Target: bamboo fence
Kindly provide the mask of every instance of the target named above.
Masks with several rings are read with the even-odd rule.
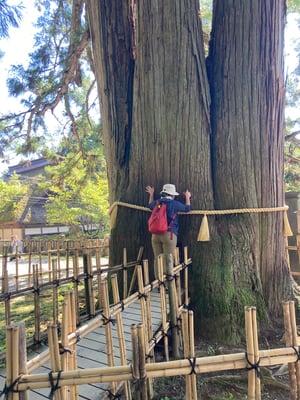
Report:
[[[147,383],[149,379],[182,375],[186,377],[186,399],[197,399],[196,375],[221,371],[236,370],[248,370],[248,399],[261,399],[261,379],[260,368],[288,363],[293,366],[292,374],[296,383],[296,387],[291,387],[291,399],[299,399],[298,380],[296,368],[299,357],[299,349],[294,346],[288,346],[283,348],[264,350],[259,350],[255,307],[245,307],[246,351],[241,353],[204,357],[195,357],[193,346],[193,312],[184,310],[182,314],[182,329],[184,333],[184,358],[170,361],[146,363],[147,345],[145,341],[145,326],[141,324],[131,326],[132,346],[132,361],[129,365],[111,366],[103,368],[90,368],[82,370],[74,369],[60,369],[59,350],[60,345],[56,331],[56,326],[49,327],[49,346],[51,357],[51,374],[34,374],[27,372],[24,366],[21,374],[18,368],[19,362],[19,353],[20,326],[11,326],[7,328],[8,357],[7,362],[7,380],[6,384],[8,399],[19,400],[29,389],[49,388],[51,396],[57,399],[64,399],[61,393],[64,387],[70,387],[88,383],[108,382],[117,386],[121,382],[131,383],[135,398],[141,400],[150,398],[147,388]],[[285,335],[287,343],[292,339],[298,347],[299,337],[289,337],[289,333],[296,332],[296,322],[294,316],[294,302],[283,303],[286,329]]]
[[[259,350],[258,333],[255,307],[245,307],[246,348],[244,352],[206,357],[196,357],[194,347],[194,331],[193,312],[187,310],[188,298],[186,292],[178,291],[178,276],[187,277],[187,267],[192,263],[184,250],[184,263],[178,264],[175,256],[176,266],[171,270],[169,261],[161,256],[159,260],[159,279],[149,283],[148,266],[147,261],[128,263],[124,251],[123,260],[127,268],[130,263],[134,268],[133,276],[137,283],[128,282],[127,287],[137,286],[137,291],[131,294],[128,289],[128,296],[120,302],[117,268],[113,268],[113,273],[110,277],[112,286],[113,304],[109,304],[108,278],[105,274],[100,275],[97,283],[100,288],[99,299],[101,306],[100,313],[76,329],[76,294],[74,290],[64,296],[63,317],[60,341],[58,335],[57,323],[48,324],[48,340],[49,348],[34,359],[27,361],[24,339],[24,327],[15,323],[8,326],[6,332],[7,341],[6,362],[6,384],[3,392],[9,400],[27,399],[28,391],[47,387],[50,391],[49,398],[61,400],[78,399],[78,386],[84,384],[108,383],[109,387],[108,395],[114,398],[118,397],[121,388],[125,387],[125,399],[131,399],[131,393],[135,393],[135,399],[145,400],[153,396],[152,380],[161,377],[184,376],[186,380],[186,399],[197,399],[197,375],[235,370],[248,371],[248,400],[261,400],[262,377],[261,368],[288,364],[290,380],[290,394],[292,400],[300,400],[300,374],[298,362],[300,358],[300,340],[297,331],[294,302],[283,302],[286,347],[266,350]],[[76,346],[78,341],[100,326],[104,326],[107,339],[107,367],[78,369],[76,363]],[[129,362],[124,338],[122,320],[122,311],[136,301],[140,301],[141,309],[142,323],[132,325],[131,330],[132,354]],[[152,322],[149,313],[149,304],[151,300],[151,292],[158,287],[160,292],[162,323],[161,329],[152,337]],[[118,333],[121,365],[116,366],[111,334],[112,318],[116,318]],[[172,344],[183,343],[183,357],[170,360],[169,352],[170,344],[170,330],[172,335]],[[152,356],[154,347],[161,339],[163,343],[165,361],[157,363]],[[45,364],[50,358],[51,364],[51,373],[33,373],[36,369]],[[172,301],[168,308],[166,302],[167,288]],[[173,329],[179,333],[179,341],[173,338]],[[36,276],[35,284],[39,286],[39,280]],[[183,281],[183,287],[188,289],[187,283]]]
[[[47,322],[59,324],[59,315],[62,311],[62,305],[61,294],[70,290],[74,292],[76,315],[76,324],[93,317],[99,312],[95,305],[95,301],[101,297],[101,280],[104,275],[118,272],[123,274],[123,281],[132,288],[135,282],[128,282],[128,269],[135,269],[135,266],[141,262],[142,248],[138,251],[137,260],[127,261],[126,250],[124,248],[124,262],[119,265],[109,267],[107,258],[102,255],[107,253],[108,243],[98,240],[74,241],[33,241],[24,243],[27,252],[20,254],[21,260],[17,257],[13,262],[9,262],[8,246],[2,246],[3,253],[0,257],[0,311],[3,328],[11,323],[24,320],[24,314],[16,315],[17,302],[27,302],[31,307],[28,313],[34,315],[34,326],[26,327],[27,331],[33,332],[28,343],[39,345],[47,333]],[[126,290],[129,294],[131,289],[126,286]],[[52,303],[49,316],[49,302]]]
[[[115,366],[115,358],[112,340],[111,323],[116,315],[121,363],[123,367],[127,367],[126,349],[121,316],[122,311],[135,301],[139,301],[141,306],[142,323],[132,328],[132,347],[133,373],[136,378],[137,388],[138,398],[143,398],[153,391],[151,378],[146,377],[146,366],[150,365],[153,360],[149,355],[153,354],[154,345],[167,337],[167,332],[170,325],[168,322],[152,337],[152,328],[151,314],[149,307],[151,291],[159,287],[161,294],[165,292],[167,276],[165,275],[150,284],[149,279],[148,262],[144,261],[142,265],[138,264],[135,267],[138,291],[120,302],[119,288],[116,272],[111,277],[114,304],[110,307],[107,275],[103,276],[100,283],[101,287],[101,314],[92,319],[76,330],[75,307],[74,292],[67,292],[64,300],[61,341],[58,340],[58,329],[57,324],[48,324],[48,342],[49,348],[36,357],[25,363],[27,369],[22,368],[25,372],[20,374],[21,368],[16,367],[19,363],[15,352],[19,353],[17,342],[21,337],[19,332],[12,334],[15,330],[15,324],[10,325],[7,330],[7,365],[9,369],[7,373],[6,392],[8,399],[19,399],[18,395],[26,395],[31,388],[31,383],[25,388],[19,389],[19,384],[27,382],[27,378],[23,381],[23,376],[33,376],[33,372],[50,359],[51,371],[48,375],[50,390],[49,398],[54,398],[59,400],[78,399],[76,358],[76,342],[100,326],[105,326],[106,342],[107,368],[111,370],[120,368]],[[128,379],[103,380],[110,383],[109,392],[110,396],[117,396],[119,390],[124,385],[126,399],[131,399],[131,391]],[[66,385],[61,385],[61,377],[63,373],[73,372],[75,373],[74,379]],[[184,263],[177,265],[174,269],[177,275],[191,264],[191,259],[186,259]],[[164,317],[163,321],[167,321],[168,307],[164,301],[161,305],[161,313]],[[185,305],[181,305],[177,312],[177,316],[184,309]],[[38,383],[38,387],[49,387],[42,384]],[[36,375],[39,382],[41,374]],[[180,303],[176,297],[175,304]],[[14,370],[11,369],[10,365],[14,365]],[[14,341],[14,346],[8,345]],[[168,351],[164,356],[168,356]]]

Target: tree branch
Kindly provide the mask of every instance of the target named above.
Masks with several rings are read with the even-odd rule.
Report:
[[[56,97],[53,102],[47,104],[37,113],[37,117],[43,116],[48,110],[53,110],[62,99],[65,94],[67,93],[69,84],[72,82],[76,73],[79,59],[82,53],[88,45],[90,38],[90,34],[88,29],[83,35],[81,40],[76,48],[70,58],[69,70],[64,73],[63,82],[62,86],[58,92]]]
[[[296,130],[298,131],[293,132],[290,134],[285,136],[285,141],[289,141],[290,139],[294,138],[298,135],[300,134],[300,130]],[[297,137],[296,139],[298,140]]]

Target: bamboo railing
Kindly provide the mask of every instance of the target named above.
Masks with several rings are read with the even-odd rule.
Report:
[[[141,307],[142,323],[132,328],[132,352],[133,372],[136,376],[138,385],[136,390],[137,398],[145,398],[146,394],[152,392],[151,379],[146,378],[146,367],[152,363],[149,354],[153,354],[153,348],[161,339],[166,337],[169,324],[166,324],[152,337],[152,322],[148,307],[151,291],[160,287],[160,294],[164,293],[168,284],[166,275],[149,284],[149,277],[148,264],[146,260],[141,265],[136,265],[134,274],[137,278],[138,291],[120,302],[120,298],[116,273],[111,276],[114,303],[111,307],[109,303],[108,282],[107,277],[102,277],[101,284],[101,314],[75,330],[75,320],[69,317],[75,314],[74,297],[72,292],[66,294],[64,302],[61,341],[58,340],[57,324],[48,324],[48,340],[49,348],[36,357],[25,363],[27,376],[24,381],[17,366],[19,361],[16,357],[16,352],[19,352],[17,343],[21,336],[18,325],[12,324],[7,331],[8,343],[14,342],[14,346],[9,346],[7,350],[7,362],[8,368],[12,363],[15,367],[12,371],[10,367],[6,385],[8,398],[19,399],[17,396],[26,394],[24,388],[20,389],[20,394],[18,385],[27,382],[27,378],[34,375],[32,373],[50,359],[51,371],[48,375],[51,390],[49,397],[61,400],[67,399],[69,392],[72,400],[78,399],[76,361],[73,357],[76,353],[76,342],[100,326],[104,326],[105,330],[107,343],[106,347],[108,370],[116,370],[117,375],[120,367],[115,367],[115,357],[112,342],[111,324],[112,318],[116,316],[119,338],[120,359],[123,367],[127,367],[126,349],[122,325],[122,311],[135,301],[140,301]],[[126,399],[131,399],[131,392],[128,379],[119,379],[109,380],[110,386],[108,391],[111,396],[116,396],[121,386],[125,386]],[[177,265],[174,269],[174,276],[185,270],[191,263],[191,259],[186,259],[184,263]],[[60,381],[62,373],[75,372],[68,385],[61,385]],[[167,318],[168,308],[164,301],[161,307],[161,313],[165,322]],[[10,336],[11,331],[19,331],[14,336]],[[42,373],[36,376],[39,382]],[[180,307],[181,311],[185,309],[186,305]],[[31,389],[31,383],[25,390]],[[179,304],[177,297],[174,303]],[[47,387],[42,383],[40,387]],[[180,316],[180,310],[176,312]],[[164,356],[168,356],[168,350]]]
[[[99,368],[90,368],[82,370],[74,369],[54,371],[60,367],[58,356],[60,347],[54,325],[49,329],[50,335],[49,343],[51,356],[54,360],[51,374],[41,374],[35,375],[24,370],[22,374],[18,368],[19,343],[21,335],[19,326],[12,326],[7,329],[8,352],[7,391],[8,399],[17,400],[30,389],[49,388],[51,396],[55,395],[55,399],[65,399],[61,394],[64,387],[70,387],[88,383],[109,382],[117,387],[119,383],[124,382],[128,385],[131,383],[135,398],[141,400],[150,398],[147,388],[147,380],[162,377],[168,377],[181,375],[186,377],[186,399],[197,399],[196,375],[213,372],[235,370],[248,370],[248,399],[260,400],[261,396],[261,379],[260,368],[288,363],[294,367],[292,372],[296,386],[291,387],[291,399],[299,399],[299,390],[297,373],[295,369],[298,360],[299,350],[292,346],[277,349],[259,350],[255,307],[245,307],[246,351],[241,353],[204,357],[195,357],[193,351],[193,312],[188,310],[183,311],[182,327],[186,340],[184,344],[184,358],[170,361],[146,363],[147,343],[145,345],[145,326],[141,324],[131,326],[132,340],[132,364]],[[295,322],[293,314],[294,304],[290,302],[283,305],[284,309],[286,328],[286,333],[295,331]],[[299,343],[298,335],[295,342]],[[130,398],[130,393],[126,398]]]
[[[188,297],[183,296],[184,300],[181,305],[182,292],[178,288],[178,273],[187,277],[188,267],[191,263],[185,248],[185,261],[170,269],[170,262],[163,257],[159,258],[159,279],[149,284],[147,261],[135,263],[133,275],[136,279],[138,290],[120,301],[118,278],[114,272],[111,277],[113,296],[113,304],[109,305],[108,283],[107,276],[101,275],[98,284],[101,288],[101,312],[93,318],[76,329],[76,319],[68,318],[76,313],[75,293],[67,293],[64,300],[62,328],[60,341],[58,336],[56,324],[48,324],[48,349],[30,361],[26,361],[26,346],[24,346],[24,328],[19,324],[12,324],[7,327],[7,350],[6,361],[7,369],[6,384],[3,392],[9,400],[25,399],[29,390],[47,388],[51,391],[48,397],[61,400],[78,399],[78,386],[84,384],[109,383],[109,396],[117,398],[121,387],[125,386],[125,399],[131,399],[131,393],[135,393],[135,398],[147,400],[153,394],[152,385],[153,379],[161,377],[186,376],[186,399],[197,399],[197,375],[222,371],[243,370],[248,372],[248,400],[261,400],[262,381],[261,368],[288,364],[291,386],[291,400],[300,400],[300,378],[298,362],[300,358],[300,339],[297,334],[294,302],[283,303],[286,347],[266,350],[259,350],[256,307],[245,307],[246,348],[244,352],[206,357],[196,357],[194,347],[194,329],[193,312],[187,310]],[[76,347],[79,340],[100,326],[105,326],[107,341],[107,367],[79,369],[76,366]],[[132,355],[128,364],[122,324],[122,311],[136,301],[140,301],[142,322],[131,326]],[[159,286],[162,314],[162,327],[153,337],[151,328],[152,323],[148,305],[151,301],[151,292]],[[176,325],[180,323],[179,330],[183,349],[181,357],[171,360],[169,356],[169,329],[174,330],[174,314],[176,318]],[[114,350],[111,341],[111,321],[116,317],[121,365],[116,366]],[[165,361],[157,362],[150,356],[159,340],[163,340]],[[51,373],[34,374],[35,370],[51,359]],[[173,300],[173,304],[166,306],[166,287]],[[179,343],[172,337],[172,344]],[[167,267],[164,273],[164,261]],[[182,286],[187,287],[185,281]],[[175,303],[177,307],[173,309]]]
[[[40,344],[42,339],[47,335],[47,324],[50,320],[54,324],[58,324],[59,315],[62,311],[61,294],[69,290],[73,290],[76,313],[76,324],[93,317],[100,311],[96,308],[95,301],[101,297],[101,280],[106,274],[119,273],[123,274],[123,281],[127,284],[126,290],[128,294],[135,282],[128,282],[128,269],[134,270],[136,265],[140,263],[143,249],[139,250],[136,260],[127,261],[126,250],[124,248],[124,263],[109,268],[107,257],[102,256],[107,253],[107,243],[97,239],[84,241],[68,241],[26,242],[26,248],[27,252],[20,254],[21,260],[17,257],[13,262],[9,262],[8,247],[2,247],[3,253],[0,257],[1,274],[0,279],[0,313],[4,315],[0,319],[0,328],[4,329],[5,325],[24,320],[24,314],[16,314],[16,306],[17,302],[25,303],[24,298],[31,307],[29,311],[34,317],[34,324],[25,328],[33,332],[27,344]],[[52,302],[52,313],[46,312]]]

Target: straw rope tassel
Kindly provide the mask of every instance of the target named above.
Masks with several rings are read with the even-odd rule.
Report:
[[[197,241],[210,241],[210,235],[207,216],[208,215],[204,214],[200,227],[197,239]]]
[[[110,211],[110,229],[111,229],[115,228],[116,224],[117,217],[118,207],[117,205],[113,205],[113,206]]]
[[[284,231],[283,233],[284,237],[293,236],[293,232],[292,232],[288,218],[287,211],[284,211]]]

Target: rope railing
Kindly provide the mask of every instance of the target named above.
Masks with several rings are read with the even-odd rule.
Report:
[[[283,227],[284,225],[283,234],[284,237],[293,236],[293,234],[288,220],[287,211],[290,208],[286,205],[282,206],[276,207],[249,208],[217,210],[192,210],[186,213],[179,212],[178,214],[193,215],[203,215],[203,216],[199,231],[197,238],[197,241],[209,241],[210,237],[207,216],[211,215],[229,215],[240,214],[261,213],[280,212],[284,212],[284,216]],[[151,212],[151,210],[147,207],[132,204],[118,201],[113,203],[109,210],[109,213],[111,217],[111,230],[115,227],[117,219],[117,211],[119,206],[128,208],[140,211]]]

